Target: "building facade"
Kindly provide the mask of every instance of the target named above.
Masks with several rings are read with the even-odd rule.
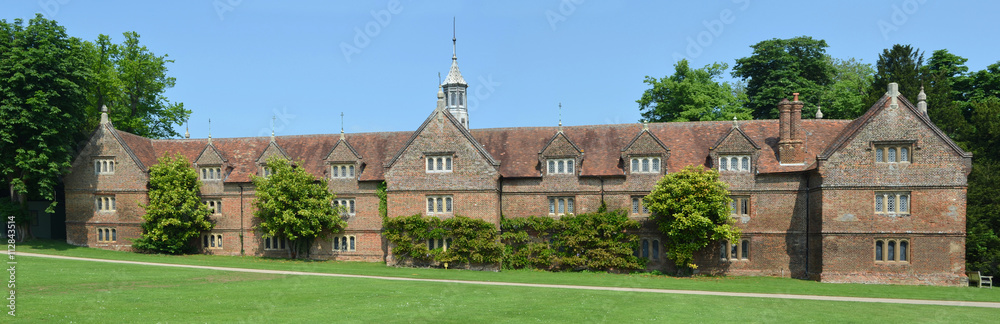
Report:
[[[287,256],[287,242],[263,238],[252,228],[259,222],[253,215],[254,188],[249,176],[267,174],[263,163],[272,156],[286,157],[317,177],[326,179],[348,223],[346,230],[315,242],[310,255],[321,259],[392,262],[378,210],[377,186],[385,182],[389,217],[423,214],[439,217],[468,216],[499,225],[501,217],[551,216],[593,212],[604,202],[610,209],[624,209],[643,224],[639,256],[649,259],[648,269],[672,269],[661,243],[664,239],[640,201],[663,175],[695,164],[717,169],[733,196],[733,216],[744,234],[739,242],[718,242],[698,254],[699,271],[707,273],[780,276],[839,282],[957,285],[964,283],[966,180],[971,168],[971,154],[960,149],[928,119],[923,91],[914,106],[891,84],[885,95],[856,120],[802,119],[799,98],[779,102],[780,120],[770,120],[469,129],[465,82],[453,55],[451,70],[438,92],[437,106],[415,131],[346,134],[206,139],[149,139],[117,130],[105,117],[73,163],[72,172],[65,178],[67,241],[75,245],[118,250],[130,250],[130,240],[139,237],[150,168],[162,156],[184,155],[201,177],[203,199],[213,212],[214,230],[203,235],[198,243],[206,254]]]

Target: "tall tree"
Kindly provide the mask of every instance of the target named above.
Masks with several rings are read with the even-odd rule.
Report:
[[[680,268],[698,268],[693,262],[695,252],[707,247],[710,243],[726,240],[737,242],[740,236],[740,229],[734,226],[734,220],[730,215],[730,208],[731,199],[725,183],[719,180],[719,173],[713,169],[707,169],[701,166],[687,166],[679,172],[669,173],[658,182],[650,194],[643,198],[643,202],[653,214],[652,218],[666,238],[664,246],[668,256]]]
[[[273,238],[286,239],[290,242],[292,258],[297,258],[303,250],[307,255],[313,241],[326,233],[340,232],[347,223],[339,217],[339,210],[332,206],[333,194],[328,191],[326,179],[317,179],[300,167],[292,165],[288,160],[277,157],[273,157],[267,161],[267,167],[274,171],[268,176],[262,177],[252,176],[257,198],[253,203],[256,210],[253,214],[261,220],[255,228],[261,232],[264,238]]]
[[[970,90],[968,69],[965,65],[967,59],[950,53],[944,48],[933,52],[926,65],[921,68],[921,76],[927,97],[928,115],[934,123],[954,140],[963,147],[968,148],[968,141],[974,132],[967,120],[972,117],[966,97]],[[909,98],[914,102],[916,97]]]
[[[827,55],[827,59],[834,71],[831,82],[821,95],[817,103],[822,106],[824,118],[833,119],[853,119],[862,115],[872,103],[867,102],[872,90],[871,85],[874,79],[875,70],[871,64],[864,63],[852,57],[846,60],[833,58]]]
[[[63,27],[39,14],[25,25],[23,19],[15,19],[12,24],[0,19],[0,158],[0,173],[9,190],[11,200],[23,205],[28,198],[42,199],[52,201],[46,211],[52,213],[55,205],[56,186],[61,176],[68,171],[74,152],[73,144],[84,116],[87,81],[90,73],[86,67],[81,40],[67,36]]]
[[[867,101],[873,104],[885,94],[888,84],[893,82],[898,84],[900,93],[912,101],[916,101],[917,95],[919,93],[921,84],[921,70],[923,63],[923,53],[909,45],[903,45],[897,44],[889,49],[884,49],[882,54],[880,54],[876,65],[877,72],[872,87],[872,92]]]
[[[150,167],[148,195],[149,199],[148,204],[141,205],[145,210],[142,236],[133,242],[133,247],[140,251],[173,254],[190,253],[196,249],[191,243],[203,232],[211,230],[214,226],[208,217],[211,213],[200,197],[200,184],[197,173],[186,158],[179,154],[175,158],[167,157],[160,158],[157,164]]]
[[[732,75],[747,82],[746,92],[749,100],[746,106],[752,110],[754,119],[774,119],[778,117],[777,103],[783,98],[787,98],[793,93],[800,93],[800,97],[807,103],[803,110],[804,115],[814,115],[816,105],[827,86],[831,83],[834,70],[825,54],[827,43],[823,40],[816,40],[806,35],[789,39],[774,39],[763,41],[751,46],[754,50],[751,56],[737,59]]]
[[[140,35],[135,32],[125,32],[122,44],[114,44],[108,35],[99,35],[95,42],[87,44],[89,66],[94,73],[95,80],[89,89],[90,116],[96,116],[101,106],[108,105],[110,112],[109,117],[117,129],[152,138],[176,137],[180,135],[173,129],[173,125],[180,125],[187,119],[192,111],[183,108],[183,103],[171,102],[165,95],[166,90],[173,87],[176,82],[176,78],[167,76],[167,63],[174,63],[166,55],[158,56],[139,42]],[[88,122],[89,130],[97,125],[97,118],[89,118]]]
[[[682,60],[675,64],[675,73],[671,76],[658,80],[648,75],[643,82],[652,87],[646,90],[638,101],[642,113],[643,121],[660,122],[689,121],[729,120],[734,117],[745,120],[750,119],[750,111],[742,106],[746,99],[739,86],[735,87],[727,82],[720,83],[718,80],[724,71],[729,67],[725,64],[715,63],[699,69],[690,69],[687,60]]]

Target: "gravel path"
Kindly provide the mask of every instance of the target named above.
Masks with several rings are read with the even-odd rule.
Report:
[[[996,308],[1000,308],[1000,303],[988,302],[929,300],[882,298],[854,297],[757,293],[725,292],[639,288],[609,287],[570,285],[499,282],[412,278],[341,274],[239,268],[190,265],[129,261],[98,259],[52,255],[17,252],[16,255],[70,260],[140,265],[169,267],[271,274],[298,275],[386,280],[466,284],[477,285],[570,289],[608,291],[638,292],[692,295],[787,299],[881,303],[923,305],[958,306]],[[6,250],[0,253],[6,254]]]

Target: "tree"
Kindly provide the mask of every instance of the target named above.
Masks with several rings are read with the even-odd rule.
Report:
[[[967,269],[982,271],[984,275],[1000,275],[1000,232],[1000,218],[996,212],[1000,206],[1000,192],[996,185],[1000,180],[1000,162],[987,159],[976,161],[969,177],[967,219],[966,264]]]
[[[288,240],[291,247],[290,251],[292,258],[298,258],[301,251],[305,251],[307,256],[313,241],[325,233],[342,231],[346,224],[339,216],[340,211],[332,206],[333,194],[328,191],[325,179],[318,180],[300,167],[291,164],[288,160],[277,157],[273,157],[267,160],[267,167],[272,170],[271,175],[263,177],[252,176],[257,198],[253,203],[256,209],[254,215],[260,219],[260,223],[254,227],[261,232],[264,238],[274,237]]]
[[[950,53],[945,49],[934,51],[926,65],[921,68],[921,77],[927,97],[928,115],[933,122],[950,137],[963,147],[968,147],[968,141],[974,131],[968,121],[971,116],[969,109],[969,103],[966,97],[970,90],[968,69],[965,65],[967,59]]]
[[[827,44],[824,40],[816,40],[806,35],[789,39],[774,39],[763,41],[751,46],[754,50],[751,56],[738,59],[732,73],[733,77],[740,78],[747,83],[746,91],[748,98],[747,108],[751,109],[754,119],[773,119],[778,118],[777,102],[793,93],[799,93],[805,102],[816,102],[831,82],[834,71],[825,55]],[[815,104],[807,103],[803,110],[804,115],[815,114]]]
[[[192,253],[196,248],[190,243],[199,237],[202,232],[211,230],[214,226],[208,218],[211,212],[199,197],[201,185],[197,173],[186,158],[179,154],[175,157],[161,157],[157,164],[149,167],[148,204],[140,205],[145,211],[142,236],[133,242],[133,247],[139,251],[172,254]]]
[[[871,85],[874,80],[875,70],[871,64],[864,63],[852,57],[846,60],[833,58],[827,55],[828,61],[834,71],[830,85],[825,89],[817,103],[822,106],[824,118],[833,119],[854,119],[862,115],[873,102],[867,102],[872,90]]]
[[[95,42],[86,42],[88,64],[94,75],[94,80],[88,91],[89,107],[88,131],[96,127],[100,108],[105,105],[110,109],[109,117],[118,129],[146,137],[157,138],[176,137],[180,135],[173,129],[173,125],[181,125],[192,112],[183,108],[183,103],[171,103],[163,93],[175,85],[176,79],[168,76],[166,64],[175,62],[167,59],[168,55],[158,56],[139,43],[139,34],[135,32],[125,32],[122,44],[114,44],[108,35],[99,35]]]
[[[73,144],[83,119],[86,102],[86,88],[89,74],[84,62],[81,40],[67,36],[63,27],[39,14],[25,25],[23,19],[15,19],[12,24],[0,19],[0,158],[0,173],[8,188],[11,201],[24,209],[28,197],[52,201],[45,212],[54,212],[57,185],[61,176],[68,172],[74,153]],[[17,222],[22,224],[27,220],[23,218]]]
[[[904,45],[896,44],[890,49],[884,49],[882,54],[880,54],[876,64],[877,71],[868,102],[875,103],[885,94],[888,84],[893,82],[898,84],[900,93],[910,100],[915,101],[919,92],[921,84],[921,68],[923,64],[923,53],[909,45]]]
[[[686,59],[678,62],[675,66],[675,73],[671,76],[658,80],[647,75],[643,83],[649,84],[652,88],[646,90],[638,101],[644,121],[660,122],[689,121],[728,120],[734,117],[745,120],[750,118],[749,110],[741,107],[746,100],[745,94],[737,91],[743,88],[733,86],[727,82],[718,83],[718,79],[728,67],[726,64],[715,63],[699,69],[690,69]]]
[[[698,268],[693,262],[694,253],[706,247],[711,243],[726,240],[737,242],[740,236],[740,229],[734,226],[734,221],[730,214],[730,199],[726,184],[720,181],[718,171],[700,166],[688,166],[679,172],[671,173],[661,179],[650,194],[643,198],[643,203],[652,211],[652,218],[666,237],[665,246],[668,258],[672,259],[679,268]]]

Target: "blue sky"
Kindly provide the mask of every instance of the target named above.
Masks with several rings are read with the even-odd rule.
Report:
[[[0,3],[1,19],[29,18],[39,11],[67,28],[70,35],[93,41],[102,32],[119,42],[124,31],[138,31],[142,43],[158,54],[168,54],[175,62],[167,66],[178,84],[166,96],[193,111],[189,126],[192,137],[207,137],[210,118],[213,137],[268,136],[273,122],[277,135],[339,133],[343,111],[347,132],[414,130],[435,107],[438,73],[447,74],[452,52],[452,18],[457,19],[458,63],[469,86],[471,128],[555,126],[559,118],[558,103],[563,103],[562,119],[565,126],[637,122],[640,115],[636,101],[645,89],[644,76],[662,77],[671,74],[678,57],[686,57],[697,67],[719,61],[732,66],[735,59],[752,54],[749,46],[764,40],[805,35],[828,41],[827,53],[838,58],[857,58],[873,64],[882,50],[896,44],[911,44],[927,53],[943,48],[969,59],[967,64],[974,72],[1000,60],[997,38],[1000,3],[989,1],[894,0],[884,1],[607,1],[585,0],[505,1],[267,1],[251,0],[135,1],[39,0]]]

